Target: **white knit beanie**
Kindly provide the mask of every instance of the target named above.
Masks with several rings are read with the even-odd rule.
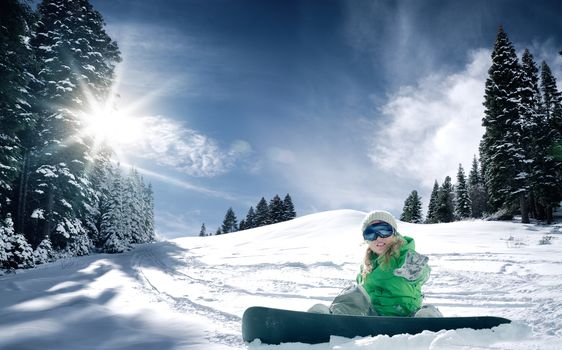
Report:
[[[383,221],[389,224],[393,227],[396,232],[397,230],[397,223],[395,219],[392,214],[386,211],[380,210],[374,210],[367,214],[363,220],[362,225],[361,232],[363,232],[367,227],[371,223],[374,221]]]

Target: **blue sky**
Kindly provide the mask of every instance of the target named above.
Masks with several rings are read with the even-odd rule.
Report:
[[[557,53],[562,47],[561,1],[419,1],[165,0],[90,0],[106,21],[106,29],[122,50],[123,61],[118,68],[118,108],[142,123],[142,137],[119,147],[121,162],[138,167],[155,189],[157,230],[164,238],[198,234],[202,222],[213,233],[231,206],[240,220],[262,197],[291,193],[298,215],[333,209],[387,209],[398,216],[410,191],[418,189],[426,206],[434,180],[441,183],[447,174],[455,179],[459,162],[468,171],[482,134],[484,83],[498,26],[503,25],[519,53],[528,47],[538,63],[545,59],[557,77],[562,81],[562,58]]]

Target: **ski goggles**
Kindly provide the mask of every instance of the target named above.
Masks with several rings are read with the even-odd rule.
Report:
[[[375,241],[378,237],[385,238],[389,237],[393,235],[395,231],[393,227],[389,224],[385,222],[381,222],[377,223],[374,223],[368,226],[363,232],[363,238],[368,241]]]

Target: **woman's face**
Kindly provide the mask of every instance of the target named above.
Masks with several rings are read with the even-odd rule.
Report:
[[[377,237],[376,240],[371,241],[367,241],[369,247],[375,254],[380,256],[381,255],[385,253],[386,251],[390,246],[395,238],[395,235],[390,236],[385,238]]]

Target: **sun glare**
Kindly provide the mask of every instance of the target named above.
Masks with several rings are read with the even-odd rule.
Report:
[[[119,112],[111,108],[99,108],[83,116],[84,126],[84,132],[93,137],[97,143],[105,143],[115,148],[122,148],[131,145],[140,139],[143,131],[142,125],[138,118],[133,118],[125,113]]]

